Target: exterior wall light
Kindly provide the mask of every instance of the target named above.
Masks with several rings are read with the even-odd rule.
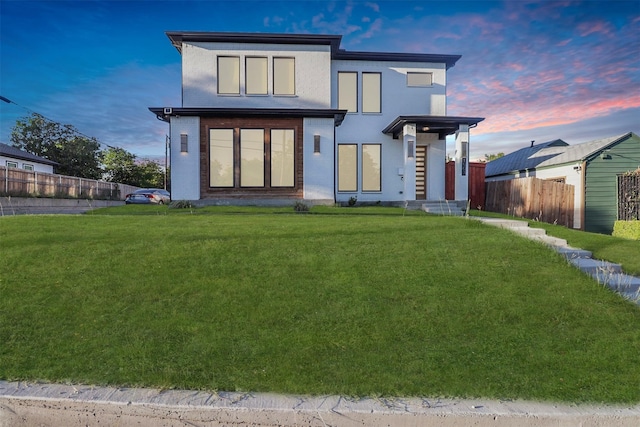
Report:
[[[320,135],[316,134],[314,136],[314,153],[319,153],[321,152],[320,147]]]
[[[180,137],[180,149],[181,153],[187,153],[188,151],[188,135],[186,134],[181,134]]]

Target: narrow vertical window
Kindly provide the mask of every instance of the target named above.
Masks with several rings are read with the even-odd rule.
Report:
[[[357,145],[353,144],[342,144],[338,146],[338,191],[343,192],[352,192],[357,191]]]
[[[362,144],[362,191],[378,192],[381,191],[381,144]]]
[[[233,129],[210,129],[210,187],[234,187],[234,169],[233,136],[234,132]]]
[[[277,57],[273,59],[273,95],[295,95],[295,58],[285,58]]]
[[[338,108],[352,112],[358,112],[357,103],[357,72],[338,72]]]
[[[247,57],[246,60],[245,75],[246,79],[245,86],[246,94],[253,95],[266,95],[268,92],[267,84],[268,74],[267,70],[268,64],[268,59],[265,57]]]
[[[294,129],[271,129],[271,187],[294,187]]]
[[[371,73],[367,72],[362,74],[362,113],[381,113],[381,73]]]
[[[218,59],[218,94],[240,94],[240,57],[228,57],[220,56]]]
[[[264,187],[264,129],[241,129],[240,134],[240,183],[241,187]]]

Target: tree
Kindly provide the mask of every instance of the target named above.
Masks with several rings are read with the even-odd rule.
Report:
[[[104,178],[108,181],[131,185],[139,187],[164,188],[164,174],[161,168],[157,163],[146,159],[140,162],[137,162],[136,156],[121,148],[110,147],[102,152],[102,161],[104,168]]]
[[[99,179],[102,174],[99,161],[99,144],[96,139],[83,136],[72,125],[63,125],[49,120],[36,113],[18,120],[12,130],[10,139],[14,147],[59,163],[55,170],[60,174],[92,179]]]
[[[138,178],[137,170],[138,168],[135,162],[136,156],[121,148],[110,147],[103,151],[101,157],[104,173],[104,178],[106,181],[132,185],[137,186]]]
[[[500,158],[504,156],[504,152],[500,152],[496,154],[485,154],[485,161],[488,162]]]

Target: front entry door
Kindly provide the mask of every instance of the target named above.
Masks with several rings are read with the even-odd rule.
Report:
[[[416,186],[416,200],[426,200],[426,150],[427,146],[416,146],[416,180],[415,178]]]

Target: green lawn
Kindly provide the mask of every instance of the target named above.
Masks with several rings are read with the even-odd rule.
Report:
[[[566,239],[569,245],[579,248],[591,251],[594,258],[614,262],[620,264],[625,272],[632,275],[640,276],[640,241],[627,239],[596,233],[585,232],[556,225],[495,213],[483,211],[471,211],[471,215],[476,216],[483,216],[513,219],[527,221],[530,227],[542,228],[546,230],[547,234],[556,237]]]
[[[170,388],[370,396],[401,396],[515,398],[585,402],[640,402],[640,309],[573,268],[547,247],[465,218],[438,217],[388,208],[314,208],[313,214],[294,214],[291,209],[220,208],[179,210],[156,207],[127,206],[80,216],[21,216],[0,218],[0,378]]]

